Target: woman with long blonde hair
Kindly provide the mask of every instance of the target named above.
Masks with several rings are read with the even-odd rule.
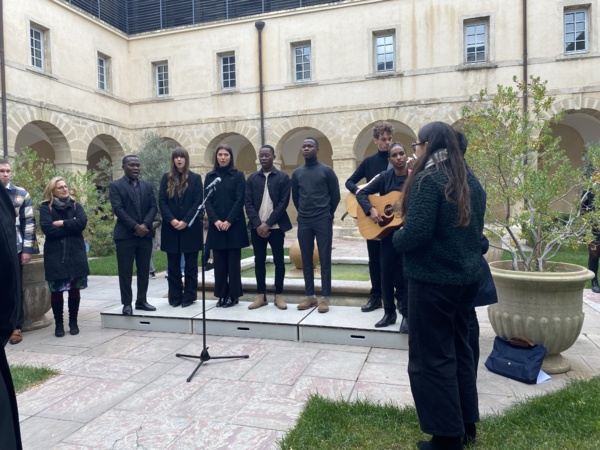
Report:
[[[190,160],[189,153],[183,147],[177,147],[171,152],[170,169],[162,178],[159,193],[159,206],[162,216],[161,239],[161,250],[167,252],[168,266],[168,292],[169,304],[174,307],[188,307],[196,300],[198,280],[198,254],[201,248],[203,234],[202,217],[199,215],[193,225],[188,227],[203,199],[203,189],[201,176],[189,170]],[[185,262],[184,277],[186,283],[182,284],[180,265],[182,254]]]
[[[86,288],[89,269],[84,239],[82,234],[87,225],[87,217],[82,205],[78,203],[70,196],[68,187],[63,177],[54,177],[47,185],[44,191],[44,199],[40,207],[40,226],[46,237],[44,244],[44,259],[45,277],[48,283],[51,294],[51,304],[55,322],[55,337],[61,337],[65,335],[63,322],[64,300],[63,295],[64,291],[68,291],[69,326],[70,334],[77,335],[79,331],[77,320],[80,302],[80,290]]]

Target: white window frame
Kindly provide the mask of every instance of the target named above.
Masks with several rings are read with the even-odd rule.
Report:
[[[108,86],[107,79],[107,59],[100,54],[97,56],[98,74],[98,89],[103,91],[107,91],[107,84]]]
[[[313,77],[312,56],[312,46],[310,41],[308,42],[304,42],[292,44],[292,62],[294,82],[299,83],[312,81]],[[308,55],[306,55],[306,51],[308,48]],[[305,61],[307,57],[308,61]]]
[[[383,73],[394,72],[396,69],[396,61],[395,50],[396,44],[395,33],[392,31],[388,31],[384,32],[373,33],[373,41],[374,63],[375,73]],[[387,42],[379,42],[383,39],[384,40],[391,39],[391,43]],[[391,58],[391,67],[387,67],[389,62],[389,58]],[[384,67],[380,69],[380,64],[383,63]],[[383,61],[380,61],[380,56],[383,56]]]
[[[227,53],[219,55],[220,57],[220,68],[221,90],[232,90],[237,88],[237,70],[236,57],[234,52],[232,53]]]
[[[490,43],[489,36],[490,23],[488,18],[482,18],[475,20],[465,21],[464,26],[464,60],[465,64],[479,64],[489,62],[489,55],[490,51],[489,47]],[[469,59],[470,52],[475,54],[475,60],[469,60]],[[481,52],[477,47],[483,44],[484,47],[483,52]],[[483,53],[483,59],[478,59],[478,56]],[[483,27],[483,32],[477,28],[479,27]],[[472,48],[476,50],[473,52],[468,51]],[[469,33],[472,29],[473,33]]]
[[[41,70],[45,70],[46,63],[45,58],[45,30],[38,26],[31,24],[30,27],[29,37],[30,59],[31,66],[37,69]]]
[[[564,9],[563,20],[563,30],[564,54],[572,54],[585,53],[589,52],[589,8],[583,7],[577,8]],[[575,48],[580,41],[584,43],[584,48],[568,50],[568,45],[574,44]],[[584,40],[578,39],[577,33],[584,31]],[[574,20],[568,23],[567,22],[567,17],[572,15]],[[577,14],[583,14],[584,18],[583,21],[578,19]],[[583,30],[578,27],[578,24],[583,26]],[[572,25],[572,29],[567,26]]]
[[[153,63],[154,67],[155,96],[160,97],[165,97],[169,96],[170,89],[169,82],[169,66],[167,61],[162,61]]]

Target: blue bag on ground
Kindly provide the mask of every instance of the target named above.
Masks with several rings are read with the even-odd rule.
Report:
[[[485,366],[491,371],[497,374],[528,384],[536,384],[538,375],[541,369],[542,362],[548,350],[541,344],[535,344],[527,338],[520,336],[514,336],[509,340],[498,337],[495,338],[492,352],[485,362]]]

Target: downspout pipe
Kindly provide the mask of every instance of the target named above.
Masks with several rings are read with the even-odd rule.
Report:
[[[528,94],[527,90],[528,86],[528,55],[527,32],[527,0],[522,0],[522,11],[523,23],[522,27],[523,39],[523,81],[524,85],[523,98],[523,110],[525,114],[528,109]]]
[[[259,91],[260,113],[260,126],[261,142],[261,146],[265,145],[265,139],[264,116],[264,97],[263,75],[262,52],[262,31],[265,26],[265,22],[261,21],[255,22],[255,26],[258,32],[258,56],[259,78]]]
[[[2,101],[1,109],[2,119],[3,154],[5,159],[8,157],[7,122],[7,112],[6,91],[5,68],[5,56],[4,33],[3,1],[4,0],[0,0],[0,85]]]

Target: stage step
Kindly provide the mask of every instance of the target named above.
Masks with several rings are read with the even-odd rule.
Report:
[[[386,328],[375,328],[374,324],[384,315],[382,309],[369,313],[362,313],[359,307],[332,305],[328,313],[320,315],[315,308],[304,311],[298,311],[295,304],[289,304],[287,310],[279,310],[272,303],[256,310],[248,310],[249,301],[243,301],[231,308],[216,308],[216,300],[206,300],[206,334],[213,335],[270,339],[345,345],[352,345],[396,349],[408,349],[408,337],[399,333],[399,323]],[[122,316],[122,305],[116,305],[101,312],[102,328],[111,328],[152,331],[202,334],[202,302],[198,301],[186,308],[172,308],[166,298],[148,298],[148,302],[156,307],[157,311],[151,312],[134,310],[134,316]]]

